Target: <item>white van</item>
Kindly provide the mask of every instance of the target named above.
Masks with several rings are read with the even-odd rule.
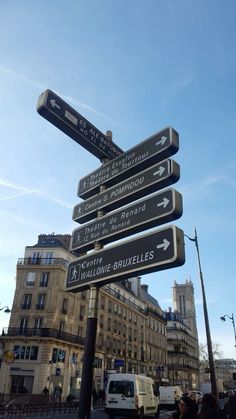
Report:
[[[183,393],[182,389],[178,386],[160,386],[159,389],[159,401],[161,406],[163,407],[169,405],[167,406],[172,406],[174,407],[178,401],[179,401],[183,394]]]
[[[154,393],[154,384],[152,379],[143,375],[139,375],[126,373],[115,373],[109,374],[105,398],[105,413],[109,415],[109,419],[114,419],[115,416],[137,416],[142,419],[146,415],[150,416],[151,415],[159,416],[159,399]]]

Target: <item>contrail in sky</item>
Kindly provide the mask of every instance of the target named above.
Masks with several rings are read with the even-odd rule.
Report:
[[[70,96],[65,95],[55,90],[55,93],[59,96],[61,96],[64,100],[79,106],[84,109],[88,110],[104,117],[111,122],[117,124],[119,123],[113,120],[108,116],[101,112],[100,112],[89,105],[85,103],[79,101]],[[0,65],[0,71],[2,71],[22,81],[35,87],[40,88],[40,90],[46,90],[48,87],[31,79],[27,78],[16,72],[4,66]]]
[[[26,195],[34,194],[35,195],[43,198],[58,205],[62,207],[71,209],[74,205],[69,202],[65,201],[57,197],[53,196],[49,193],[48,192],[41,189],[34,189],[32,190],[16,184],[5,179],[0,178],[0,185],[16,190],[20,191],[19,193],[12,195],[10,195],[0,198],[0,201],[17,198]]]

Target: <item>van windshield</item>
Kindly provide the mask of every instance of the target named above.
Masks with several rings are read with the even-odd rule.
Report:
[[[127,381],[111,381],[110,383],[108,392],[111,394],[122,394],[126,396],[127,397],[134,397],[134,386],[133,382]]]

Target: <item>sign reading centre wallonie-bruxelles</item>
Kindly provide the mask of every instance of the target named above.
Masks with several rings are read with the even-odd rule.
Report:
[[[86,199],[99,192],[100,192],[100,186],[105,185],[108,187],[112,186],[145,169],[175,154],[179,148],[179,140],[178,133],[173,128],[168,127],[147,139],[115,159],[105,164],[95,171],[81,179],[78,186],[78,194],[81,198]]]
[[[39,97],[37,105],[37,112],[46,119],[94,155],[101,160],[108,159],[112,159],[123,153],[123,152],[118,146],[80,114],[51,90],[47,89]]]
[[[159,230],[125,242],[119,245],[102,250],[97,251],[90,255],[79,258],[77,261],[70,263],[67,278],[66,287],[68,291],[76,292],[84,290],[89,288],[91,284],[99,283],[99,286],[109,283],[135,276],[158,271],[183,265],[185,261],[184,246],[184,235],[183,231],[175,226],[169,226]]]

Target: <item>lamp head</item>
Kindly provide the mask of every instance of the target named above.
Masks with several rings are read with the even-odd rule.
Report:
[[[223,316],[219,318],[223,321],[226,321],[225,316]]]
[[[11,311],[8,306],[5,306],[1,308],[0,309],[1,312],[4,308],[5,309],[4,312],[6,313],[10,313]]]
[[[11,311],[8,306],[4,311],[6,313],[10,313]]]

